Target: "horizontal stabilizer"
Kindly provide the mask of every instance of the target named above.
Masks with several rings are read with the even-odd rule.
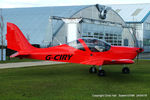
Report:
[[[24,57],[29,55],[29,53],[23,52],[17,52],[15,53],[10,56],[11,58],[16,57]]]

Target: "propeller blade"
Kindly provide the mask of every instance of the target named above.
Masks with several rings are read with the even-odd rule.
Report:
[[[137,64],[139,60],[139,52],[137,55]]]
[[[141,48],[140,48],[136,51],[137,53],[137,62],[138,64],[139,58],[140,53],[141,53],[145,50]]]

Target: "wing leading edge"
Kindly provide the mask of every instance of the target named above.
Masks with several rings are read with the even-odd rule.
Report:
[[[129,59],[121,59],[109,60],[111,59],[107,60],[109,59],[105,60],[97,58],[95,59],[91,59],[81,62],[81,64],[93,65],[102,66],[100,65],[114,64],[132,64],[135,62],[133,60]]]
[[[106,64],[133,64],[135,62],[133,60],[129,59],[116,59],[112,60],[108,59],[110,60],[106,60],[105,59],[104,64],[108,65]]]

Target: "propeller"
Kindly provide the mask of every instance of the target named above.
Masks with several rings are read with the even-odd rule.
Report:
[[[139,52],[137,55],[137,64],[139,60]]]
[[[137,64],[139,60],[139,54],[145,50],[141,48],[139,48],[136,50],[137,54]]]
[[[139,53],[140,55],[139,50],[135,51],[137,52],[137,55],[136,60],[138,64],[139,61]]]
[[[139,60],[139,55],[141,50],[143,49],[141,48],[140,47],[138,41],[136,32],[136,28],[134,26],[133,31],[133,33],[135,40],[136,47],[139,49],[136,50],[137,54],[137,58],[136,56],[137,64]]]
[[[136,59],[138,64],[139,58],[139,54],[145,50],[140,47],[142,46],[139,46],[138,39],[137,38],[138,34],[136,34],[136,23],[135,26],[132,27],[133,34],[135,41],[134,41],[136,45],[134,46],[138,49],[136,50],[137,54],[137,58]]]

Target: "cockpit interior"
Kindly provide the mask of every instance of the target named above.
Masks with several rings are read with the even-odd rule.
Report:
[[[90,50],[92,51],[90,52],[102,52],[110,50],[111,46],[111,45],[104,41],[99,39],[93,38],[82,38],[82,39]],[[82,43],[78,40],[74,40],[74,41],[68,43],[68,45],[77,49],[85,51],[85,49]]]

